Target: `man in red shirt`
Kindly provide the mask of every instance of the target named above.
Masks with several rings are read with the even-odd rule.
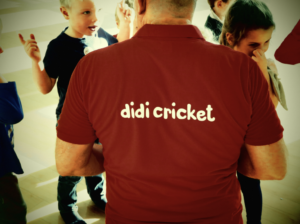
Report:
[[[242,174],[253,178],[269,180],[284,178],[286,171],[286,148],[283,139],[283,128],[268,94],[268,85],[256,63],[245,55],[225,47],[206,42],[198,29],[191,25],[196,0],[135,0],[136,17],[134,23],[138,31],[132,39],[88,54],[79,63],[72,76],[66,100],[57,129],[56,159],[58,172],[62,175],[97,175],[105,170],[107,177],[107,193],[106,224],[123,223],[161,223],[242,224],[242,213],[240,188],[236,175],[237,168]],[[103,149],[93,143],[97,136],[103,145]],[[240,150],[245,143],[246,149]]]

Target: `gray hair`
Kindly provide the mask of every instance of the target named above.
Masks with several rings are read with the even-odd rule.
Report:
[[[174,6],[177,8],[180,8],[189,6],[193,3],[196,4],[196,0],[170,0],[169,2]]]

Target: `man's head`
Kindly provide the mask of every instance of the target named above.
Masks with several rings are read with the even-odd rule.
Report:
[[[197,0],[135,0],[134,3],[135,16],[134,23],[134,33],[145,24],[159,24],[164,25],[170,24],[177,25],[181,24],[182,25],[187,23],[185,22],[191,23]]]
[[[60,0],[61,5],[60,10],[65,18],[65,19],[69,20],[70,25],[67,31],[70,36],[77,38],[81,38],[85,35],[91,36],[93,34],[100,28],[99,20],[99,15],[101,8],[99,5],[99,0]]]
[[[218,15],[220,19],[223,19],[225,16],[229,8],[234,2],[236,0],[207,0],[209,5],[210,5],[211,9]]]

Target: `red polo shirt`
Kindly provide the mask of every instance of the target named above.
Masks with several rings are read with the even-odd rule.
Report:
[[[283,130],[268,93],[268,85],[257,65],[248,56],[225,47],[206,42],[197,28],[191,25],[144,25],[132,39],[88,54],[81,60],[73,73],[59,124],[57,129],[59,138],[70,143],[81,144],[91,143],[98,137],[104,148],[105,167],[107,174],[107,196],[106,219],[107,223],[151,223],[155,222],[216,224],[225,223],[235,224],[242,223],[240,186],[236,177],[237,163],[242,145],[246,142],[252,145],[265,145],[273,143],[281,139]]]

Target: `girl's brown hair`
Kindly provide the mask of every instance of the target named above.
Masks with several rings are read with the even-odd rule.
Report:
[[[259,0],[237,0],[230,8],[227,13],[225,19],[221,34],[219,40],[220,44],[232,47],[239,43],[239,41],[245,37],[248,31],[259,29],[264,29],[266,30],[272,27],[275,27],[275,23],[274,23],[272,14],[269,9],[264,3]],[[233,37],[232,42],[233,40],[233,46],[229,44],[226,37],[226,33],[230,33]]]

